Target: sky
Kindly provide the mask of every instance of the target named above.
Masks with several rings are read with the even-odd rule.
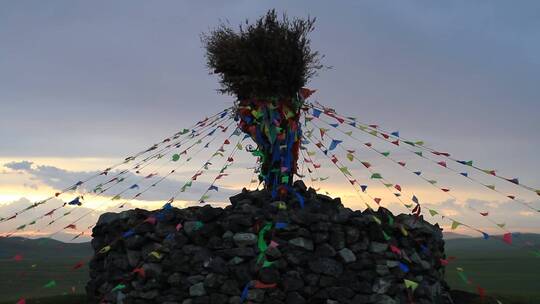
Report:
[[[219,95],[217,78],[206,70],[200,36],[225,20],[236,26],[247,18],[252,20],[271,8],[299,17],[317,17],[316,29],[311,35],[313,48],[325,55],[323,63],[333,68],[323,70],[307,86],[318,90],[312,99],[369,124],[378,124],[388,130],[399,130],[402,136],[425,141],[426,146],[449,152],[458,159],[473,159],[480,167],[495,168],[504,176],[519,177],[521,182],[540,189],[540,166],[538,133],[540,129],[540,68],[540,2],[523,0],[519,5],[505,1],[409,1],[391,2],[369,1],[163,1],[3,1],[0,7],[0,217],[25,207],[76,181],[99,171],[199,120],[233,104],[234,97]],[[520,204],[420,161],[414,164],[414,156],[380,142],[381,149],[393,149],[392,154],[453,187],[456,199],[439,193],[399,168],[362,149],[362,158],[373,162],[384,175],[408,185],[426,204],[493,233],[503,233],[471,209],[490,210],[493,220],[517,232],[539,232],[537,215],[524,205],[540,206],[536,195],[502,183],[499,191],[519,194]],[[201,155],[164,183],[130,206],[155,208],[182,184],[205,158]],[[361,208],[360,198],[330,164],[320,172],[329,179],[313,186],[340,196],[350,208]],[[221,200],[249,184],[254,158],[243,150],[229,180],[224,179]],[[80,226],[91,225],[104,210],[118,211],[105,201],[111,197],[89,197],[77,214],[96,209]],[[405,211],[382,187],[374,184],[372,188],[395,213]],[[212,181],[210,175],[179,200],[188,205]],[[17,218],[19,225],[47,211],[48,205]],[[35,235],[49,235],[63,226],[29,229]],[[12,230],[14,223],[0,223],[0,233]],[[473,176],[486,183],[498,182],[482,175]],[[360,142],[347,141],[348,148],[355,148]],[[358,180],[370,179],[358,170]],[[441,225],[448,227],[448,221],[441,221]],[[459,227],[461,234],[470,232]]]

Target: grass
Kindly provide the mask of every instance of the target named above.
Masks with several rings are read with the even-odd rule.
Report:
[[[521,303],[525,304],[540,303],[540,258],[534,256],[530,251],[519,248],[523,242],[515,241],[515,246],[508,246],[496,240],[486,240],[476,239],[458,239],[446,242],[446,251],[448,256],[457,256],[456,260],[447,266],[446,279],[450,286],[454,289],[477,292],[476,286],[480,286],[486,290],[487,295],[493,296],[505,304]],[[458,275],[457,267],[463,268],[463,272],[473,284],[466,284]],[[537,245],[539,240],[537,236],[522,235],[523,239],[533,240]]]

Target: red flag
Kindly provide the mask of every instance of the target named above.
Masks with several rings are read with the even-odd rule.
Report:
[[[72,270],[76,270],[81,268],[84,264],[84,262],[83,261],[79,261],[79,262],[75,264],[72,268]]]
[[[321,167],[321,165],[319,164],[313,164],[314,168],[316,168],[317,169]]]
[[[404,167],[406,166],[406,163],[401,161],[399,162],[398,163],[398,164]]]
[[[441,190],[445,192],[449,192],[451,190],[446,188],[441,188]]]
[[[225,145],[230,144],[230,142],[227,138],[224,142]]]
[[[479,294],[482,301],[484,300],[485,296],[485,289],[479,286],[477,286],[478,294]]]
[[[443,152],[433,151],[432,153],[439,156],[441,155],[444,156],[449,157],[450,155],[449,153]]]
[[[378,204],[380,204],[381,200],[381,198],[374,198],[374,201]]]
[[[390,250],[395,254],[401,254],[401,250],[397,247],[393,245],[390,245]]]
[[[384,133],[379,133],[386,139],[390,138],[389,137],[389,135]]]
[[[316,92],[316,90],[312,90],[307,88],[301,88],[299,92],[299,93],[302,98],[302,99],[306,99],[310,97],[312,94]]]
[[[508,244],[511,245],[512,243],[512,235],[511,233],[507,233],[503,235],[503,241]]]
[[[75,229],[73,230],[77,229],[75,224],[71,224],[67,225],[64,229]]]
[[[392,144],[399,146],[399,140],[394,140],[396,141],[392,141]]]
[[[142,268],[136,268],[131,272],[137,274],[142,278],[146,277],[145,276],[145,270]]]
[[[371,166],[371,164],[367,162],[361,162],[363,166],[364,165],[366,168],[370,168]]]
[[[151,216],[147,218],[147,220],[146,218],[144,222],[147,223],[151,223],[149,224],[155,225],[157,221],[157,219],[155,217]]]
[[[397,184],[393,187],[396,189],[401,192],[402,190],[401,186]]]
[[[511,195],[507,196],[507,197],[513,200],[514,198],[515,200],[515,196]]]
[[[446,162],[443,161],[436,163],[444,167],[447,167]]]
[[[368,147],[372,147],[372,144],[370,143],[366,143],[364,144]]]
[[[276,283],[268,284],[262,282],[258,280],[255,282],[254,288],[259,289],[263,289],[276,288],[277,284]]]
[[[483,216],[488,216],[489,212],[481,212],[479,213]]]

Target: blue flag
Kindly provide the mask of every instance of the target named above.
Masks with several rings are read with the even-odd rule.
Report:
[[[344,141],[338,140],[334,140],[336,139],[332,140],[331,145],[330,143],[329,149],[330,151],[334,150],[337,146],[339,144],[343,142]]]

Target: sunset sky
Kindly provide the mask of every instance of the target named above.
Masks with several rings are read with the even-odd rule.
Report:
[[[256,18],[272,7],[296,17],[317,17],[316,30],[312,33],[313,48],[325,55],[323,63],[333,68],[323,70],[308,86],[317,90],[312,99],[369,124],[377,124],[389,131],[399,130],[402,137],[425,141],[426,146],[450,153],[457,159],[475,160],[475,164],[507,177],[517,177],[523,183],[540,189],[540,119],[540,34],[540,2],[522,0],[520,7],[508,1],[473,2],[461,1],[438,2],[437,8],[428,1],[390,2],[352,0],[339,2],[285,1],[162,1],[158,4],[145,1],[66,1],[11,1],[0,3],[0,216],[5,217],[76,182],[96,173],[204,118],[232,105],[233,97],[217,94],[218,80],[206,70],[200,34],[227,20],[235,26],[247,18]],[[486,184],[495,184],[502,194],[487,189],[401,149],[357,131],[359,141],[346,140],[343,148],[356,149],[357,156],[371,163],[377,172],[407,189],[407,198],[415,194],[426,208],[430,207],[489,233],[505,233],[472,209],[490,212],[489,218],[513,232],[540,232],[538,221],[540,213],[531,211],[525,204],[540,208],[540,196],[500,180],[470,171],[472,177]],[[87,212],[91,212],[71,234],[83,231],[105,210],[116,211],[119,202],[110,199],[123,188],[119,186],[107,196],[87,195],[82,207],[70,208],[73,214],[48,227],[49,216],[23,232],[27,235],[49,236]],[[159,208],[208,158],[214,150],[202,152],[160,185],[126,207]],[[328,160],[318,153],[314,158],[324,166],[319,174],[330,179],[312,185],[341,198],[350,208],[363,208],[361,198]],[[229,176],[219,182],[220,191],[210,200],[218,203],[249,184],[255,159],[243,150],[237,154]],[[370,191],[383,199],[382,205],[398,213],[407,211],[382,185],[373,182],[357,162],[351,162],[337,149],[335,154],[347,164],[358,181],[369,185]],[[437,181],[439,186],[451,188],[452,198],[363,146],[368,140],[380,151],[391,151],[391,156]],[[177,200],[177,206],[193,203],[209,185],[224,161],[220,158],[203,178]],[[0,235],[32,220],[63,202],[55,199],[0,226]],[[171,170],[169,155],[146,169],[161,176]],[[448,228],[451,223],[423,212],[427,219]],[[478,236],[473,231],[460,227],[455,231]],[[64,203],[81,192],[59,197]],[[508,200],[504,194],[514,194],[521,203]],[[333,130],[329,135],[343,139],[343,134]],[[458,173],[466,169],[449,163]],[[224,132],[214,143],[224,140]]]

